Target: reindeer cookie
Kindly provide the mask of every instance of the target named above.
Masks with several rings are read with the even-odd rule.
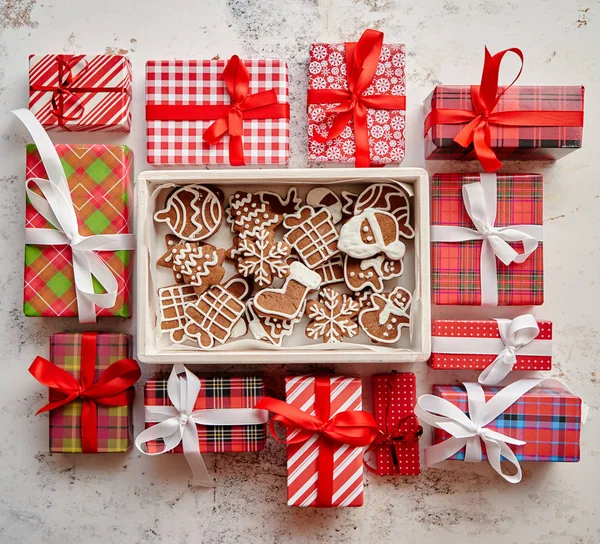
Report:
[[[389,344],[395,343],[401,338],[402,328],[410,326],[410,315],[411,293],[402,287],[398,286],[389,293],[375,293],[370,296],[370,306],[361,310],[359,316],[359,323],[364,332],[375,342]]]

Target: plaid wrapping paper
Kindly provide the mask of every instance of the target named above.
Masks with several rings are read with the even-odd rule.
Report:
[[[288,506],[299,506],[306,507],[315,506],[317,494],[319,442],[319,435],[316,434],[305,443],[287,445],[287,459],[288,477],[287,481],[288,497]],[[336,445],[334,455],[333,494],[332,507],[357,507],[363,505],[363,448],[344,445]],[[360,378],[340,376],[332,376],[330,380],[331,388],[331,415],[343,411],[362,411],[362,382]],[[315,377],[310,375],[286,377],[286,402],[310,414],[315,416]]]
[[[440,305],[481,305],[480,268],[481,240],[459,242],[432,242],[431,264],[433,303]],[[537,174],[497,174],[497,209],[495,227],[514,225],[541,225],[543,221],[543,177]],[[539,242],[538,248],[522,263],[513,263],[507,266],[496,258],[498,285],[498,305],[541,305],[543,301],[543,243]],[[479,174],[437,174],[432,177],[431,225],[452,225],[473,228],[473,224],[466,211],[462,195],[462,185],[480,181]],[[522,251],[522,243],[510,243],[518,251]]]
[[[580,457],[580,436],[582,400],[562,387],[542,387],[534,388],[524,395],[501,415],[488,425],[487,428],[526,442],[520,446],[509,445],[519,461],[578,462]],[[467,396],[463,386],[433,385],[433,394],[442,397],[460,408],[464,413],[468,415]],[[433,444],[446,440],[450,435],[440,429],[434,429]],[[486,402],[502,388],[496,387],[484,387]],[[455,460],[464,460],[465,455],[464,448],[448,459]],[[482,458],[487,459],[484,446]]]
[[[81,235],[130,233],[130,191],[133,181],[133,152],[124,145],[79,145],[57,144],[56,149],[66,174],[79,224],[79,231]],[[78,315],[72,263],[71,247],[65,245],[55,246],[25,245],[24,310],[26,316],[69,317]],[[112,308],[96,310],[98,316],[130,317],[130,283],[132,271],[131,251],[122,250],[118,251],[102,251],[97,253],[105,262],[115,276],[118,286],[117,300]],[[27,145],[26,178],[48,178],[35,144]],[[52,228],[28,201],[26,208],[26,227],[41,228]],[[103,293],[101,285],[96,282],[96,292]]]
[[[408,416],[414,416],[414,408],[416,404],[416,376],[412,373],[393,373],[391,374],[373,375],[374,409],[374,418],[382,431],[390,431],[390,422],[395,426]],[[382,475],[419,475],[420,469],[419,442],[415,442],[404,444],[400,443],[393,451],[391,447],[384,447],[376,449],[377,474]],[[399,430],[406,432],[418,432],[418,422],[415,416],[410,422],[404,423]],[[393,380],[393,387],[390,387],[390,379]]]
[[[429,364],[431,368],[444,370],[461,369],[468,369],[479,370],[487,368],[496,358],[497,354],[465,353],[451,353],[435,352],[435,337],[478,338],[501,338],[497,321],[493,319],[487,320],[432,320],[432,329],[433,345]],[[546,371],[552,369],[552,357],[539,355],[522,355],[517,351],[515,364],[512,370],[531,370]],[[533,346],[536,340],[552,340],[552,321],[538,321],[540,332],[531,345]]]
[[[557,159],[582,146],[583,127],[566,127],[502,126],[490,125],[491,147],[499,159],[531,159],[540,160]],[[584,111],[584,88],[580,86],[515,86],[508,89],[498,102],[494,112],[539,110],[546,111]],[[425,158],[431,160],[477,160],[472,143],[467,149],[454,142],[454,138],[467,124],[435,124],[426,136],[425,149]],[[433,107],[439,109],[457,109],[473,111],[470,86],[461,86],[439,85],[425,101],[426,116]],[[500,92],[505,88],[499,87]]]
[[[231,100],[222,76],[227,60],[184,61],[175,60],[171,61],[148,61],[146,65],[146,105],[213,105],[230,104]],[[229,134],[225,134],[215,146],[203,141],[202,134],[213,122],[214,121],[147,121],[147,159],[150,164],[180,165],[229,165]],[[289,119],[244,119],[242,137],[246,165],[286,165],[289,159]],[[279,103],[289,103],[288,80],[288,68],[286,62],[279,60],[243,60],[250,76],[249,94],[274,89]]]
[[[253,408],[264,395],[264,386],[262,378],[254,376],[242,377],[199,377],[201,388],[193,410],[214,409],[224,409]],[[199,442],[201,452],[252,452],[261,451],[266,443],[266,424],[254,425],[212,426],[197,425]],[[145,401],[145,406],[173,406],[168,397],[167,387],[168,376],[157,376],[147,381],[144,389]],[[147,453],[155,453],[162,451],[164,442],[159,439],[146,443]],[[183,453],[183,446],[180,444],[168,453]],[[146,422],[146,429],[156,425],[156,423]]]
[[[308,157],[311,162],[355,163],[355,147],[353,123],[352,118],[339,137],[324,143],[319,142],[313,138],[314,131],[326,136],[336,115],[326,112],[339,104],[309,104],[308,109]],[[367,108],[367,121],[369,132],[369,150],[372,163],[381,165],[402,162],[405,152],[405,110],[388,110]],[[345,43],[328,44],[324,43],[314,43],[310,49],[309,76],[309,89],[348,89],[346,76]],[[405,52],[403,44],[384,44],[381,51],[380,59],[374,79],[364,95],[389,94],[395,96],[406,96],[405,61]]]
[[[130,448],[132,433],[132,406],[113,406],[97,405],[98,453],[125,452]],[[81,416],[82,400],[76,400],[69,404],[49,411],[49,429],[50,451],[54,453],[81,453]],[[49,358],[54,364],[72,374],[77,380],[80,376],[80,364],[82,344],[82,333],[58,333],[51,336]],[[100,374],[112,364],[131,355],[131,336],[119,333],[99,333],[97,339],[97,351],[95,381],[99,378]],[[50,401],[55,400],[50,393]]]
[[[29,55],[29,108],[47,130],[80,131],[108,131],[129,132],[131,127],[132,74],[130,61],[125,57],[117,55]],[[78,119],[65,119],[61,121],[53,112],[53,90],[36,90],[35,85],[47,88],[56,88],[59,84],[59,70],[58,59],[71,64],[71,81],[67,88],[75,89],[73,98],[65,98],[64,116],[78,116],[83,105],[83,114]],[[110,89],[122,89],[122,92],[106,91]],[[87,91],[76,91],[78,87]]]

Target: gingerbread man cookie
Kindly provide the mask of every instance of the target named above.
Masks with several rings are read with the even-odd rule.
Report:
[[[232,232],[240,234],[245,233],[250,236],[254,235],[261,230],[267,230],[274,231],[281,222],[284,216],[273,212],[270,204],[263,202],[260,194],[236,192],[229,198],[229,205],[227,209],[227,222],[230,224]]]
[[[402,287],[398,286],[389,293],[375,293],[371,295],[371,306],[367,308],[362,309],[359,315],[359,323],[364,332],[375,342],[390,344],[397,342],[400,338],[403,327],[410,327],[410,307],[412,298],[410,292]]]
[[[158,289],[160,325],[161,330],[169,333],[171,340],[176,343],[182,343],[186,338],[184,330],[188,320],[184,312],[186,306],[195,303],[198,299],[198,295],[195,291],[193,286],[185,285],[173,285]]]
[[[403,264],[402,260],[392,260],[388,259],[383,255],[378,255],[369,259],[355,259],[346,255],[344,262],[344,280],[351,291],[356,292],[369,288],[378,293],[384,291],[384,280],[386,280],[401,276],[403,272]]]
[[[324,343],[336,343],[341,342],[343,338],[352,338],[358,334],[359,329],[355,319],[360,309],[359,303],[347,295],[339,293],[333,289],[327,287],[320,291],[318,301],[307,301],[306,314],[311,320],[306,329],[306,336],[312,339],[317,339],[321,338]]]

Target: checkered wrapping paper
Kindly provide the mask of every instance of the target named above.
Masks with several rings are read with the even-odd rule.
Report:
[[[556,159],[582,146],[583,127],[566,127],[502,126],[490,125],[491,147],[499,159],[530,160],[541,160]],[[584,111],[584,88],[580,86],[512,86],[501,97],[493,112],[538,110],[547,111]],[[451,125],[435,124],[426,136],[425,157],[430,160],[477,160],[472,143],[467,149],[454,142],[454,138],[467,123]],[[433,106],[438,109],[456,109],[473,111],[470,86],[460,86],[440,85],[435,88],[432,94],[425,100],[426,116]],[[500,92],[505,88],[499,87]]]
[[[374,411],[374,417],[380,429],[385,432],[390,432],[390,425],[396,425],[408,416],[414,415],[414,408],[416,404],[416,377],[412,372],[373,375]],[[382,475],[418,475],[420,471],[419,443],[416,441],[411,443],[401,444],[394,450],[396,457],[395,461],[391,447],[377,448],[377,474]],[[414,418],[409,422],[405,422],[399,430],[405,432],[416,432],[418,428],[418,420]]]
[[[581,399],[562,387],[542,387],[533,388],[485,428],[487,428],[526,442],[523,446],[509,445],[519,461],[578,462],[580,457],[580,435],[582,404]],[[464,413],[468,414],[467,394],[463,386],[433,385],[433,394],[442,397],[460,408]],[[434,445],[451,437],[444,431],[435,428],[433,439]],[[486,402],[502,388],[496,387],[484,387]],[[465,455],[464,448],[448,459],[455,460],[464,460]],[[484,446],[484,460],[486,458]]]
[[[148,61],[146,65],[146,105],[219,105],[232,103],[222,76],[227,60],[184,61],[173,60],[169,61]],[[147,121],[147,159],[150,164],[179,165],[229,165],[229,135],[225,134],[215,146],[203,141],[202,134],[212,123],[212,121]],[[289,159],[289,119],[244,119],[243,124],[243,146],[246,165],[286,165]],[[279,60],[243,60],[250,76],[249,94],[274,89],[280,103],[289,103],[288,78],[288,68],[286,62]]]
[[[480,370],[487,368],[496,358],[497,354],[479,353],[469,353],[468,344],[468,338],[501,338],[497,321],[492,319],[484,320],[432,320],[432,333],[433,343],[431,356],[428,363],[431,368],[443,370],[467,369]],[[517,350],[515,364],[512,370],[533,370],[546,371],[552,369],[552,356],[544,355],[524,355]],[[465,348],[465,353],[453,353],[435,352],[435,337],[440,338],[446,337],[466,339]],[[536,338],[530,345],[534,350],[536,340],[552,340],[552,321],[537,321],[540,332]]]
[[[132,433],[132,406],[111,406],[97,405],[98,453],[125,452],[130,448]],[[50,451],[54,453],[81,453],[81,418],[82,400],[77,400],[49,412],[49,429]],[[82,333],[58,333],[51,336],[49,360],[79,379],[82,342]],[[97,337],[97,349],[95,381],[105,369],[117,361],[131,356],[131,336],[119,333],[99,333]],[[56,400],[50,391],[50,401]]]
[[[47,130],[78,131],[102,131],[129,132],[131,125],[131,88],[132,80],[131,63],[126,57],[117,55],[29,55],[29,82],[30,86],[29,108]],[[93,89],[84,92],[78,91],[73,92],[75,98],[66,98],[63,116],[78,116],[81,110],[77,103],[84,108],[81,117],[74,119],[65,119],[62,123],[52,111],[54,108],[52,104],[53,90],[36,90],[30,87],[36,85],[46,88],[54,88],[58,86],[59,73],[58,58],[73,66],[70,71],[72,78],[70,88],[80,88]],[[114,89],[122,89],[122,92],[105,91],[109,88]]]
[[[201,388],[193,410],[253,408],[264,395],[264,386],[262,378],[254,376],[242,377],[199,377]],[[260,451],[264,448],[266,441],[266,424],[253,425],[209,426],[197,425],[199,442],[201,452],[253,452]],[[160,375],[148,380],[145,385],[145,406],[173,406],[168,397],[167,387],[168,377]],[[156,453],[163,450],[163,441],[160,439],[146,443],[147,453]],[[183,453],[183,446],[180,444],[168,453]],[[146,429],[157,424],[146,422]]]
[[[459,242],[432,242],[431,265],[433,303],[441,305],[481,305],[480,270],[481,240]],[[499,227],[513,225],[543,225],[543,177],[537,174],[497,174],[497,210],[495,226]],[[538,248],[522,263],[512,263],[508,267],[496,258],[498,285],[498,305],[541,305],[543,301],[543,243],[539,242]],[[437,174],[432,177],[431,225],[449,225],[475,228],[465,209],[462,194],[462,185],[480,181],[479,174]],[[522,243],[510,243],[518,251],[522,251]]]
[[[84,236],[96,234],[125,234],[131,232],[130,217],[130,192],[133,182],[133,152],[124,145],[79,145],[57,144],[55,147],[66,174],[79,224],[79,233]],[[65,245],[55,246],[25,245],[24,312],[26,316],[69,317],[78,315],[72,263],[71,248]],[[131,251],[115,251],[102,251],[97,253],[105,262],[116,278],[118,286],[117,300],[112,308],[96,310],[98,316],[111,316],[130,317],[130,288],[132,269]],[[35,144],[27,145],[26,167],[26,178],[48,178]],[[53,228],[28,202],[26,206],[26,227],[39,228]],[[103,288],[96,282],[95,291],[102,294]]]
[[[367,122],[369,133],[369,149],[372,165],[382,165],[402,162],[405,154],[405,140],[406,112],[402,110],[390,110],[367,108]],[[314,131],[326,136],[336,115],[327,111],[339,104],[309,104],[308,109],[308,157],[311,162],[355,163],[355,144],[352,118],[339,137],[325,143],[321,143],[313,138]],[[311,44],[309,66],[309,89],[348,89],[346,76],[345,43],[330,44],[324,43]],[[371,84],[365,91],[364,95],[383,94],[398,96],[406,96],[405,61],[405,50],[403,44],[383,44],[376,73]]]

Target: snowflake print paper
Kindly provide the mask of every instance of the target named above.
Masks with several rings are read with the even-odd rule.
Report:
[[[253,276],[256,284],[261,287],[266,287],[272,284],[275,277],[283,279],[289,275],[290,267],[287,260],[291,252],[291,246],[283,241],[275,242],[273,233],[265,229],[257,233],[254,237],[243,234],[238,240],[236,247],[231,253],[237,260],[237,269],[240,274],[245,277]]]
[[[325,343],[336,343],[341,342],[343,338],[351,338],[357,335],[359,331],[358,326],[355,320],[360,310],[360,305],[356,300],[344,294],[339,293],[333,289],[325,287],[320,293],[318,301],[311,300],[307,303],[306,314],[311,320],[306,329],[306,335],[312,339],[321,339]]]

